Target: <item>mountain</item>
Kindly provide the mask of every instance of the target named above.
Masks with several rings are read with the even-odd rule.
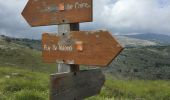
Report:
[[[126,35],[124,36],[129,37],[139,39],[152,41],[163,44],[170,44],[170,36],[161,34],[155,34],[149,33],[147,34],[140,34],[130,35]]]
[[[136,39],[123,36],[116,36],[119,42],[120,42],[126,46],[122,53],[116,58],[113,62],[106,70],[106,72],[111,73],[115,76],[118,75],[118,76],[127,77],[135,77],[141,79],[170,79],[170,46],[162,46],[158,45],[154,42],[153,42],[146,40]],[[29,69],[37,71],[47,71],[51,70],[52,71],[57,68],[55,64],[51,64],[49,69],[49,64],[44,64],[41,59],[41,53],[38,49],[30,48],[30,45],[24,45],[27,44],[31,44],[31,47],[35,45],[40,46],[40,43],[34,42],[38,40],[21,39],[17,39],[5,37],[4,36],[0,38],[0,66],[9,66]],[[126,47],[130,47],[131,48],[126,48]]]
[[[27,47],[31,49],[39,50],[40,52],[41,48],[41,40],[37,40],[24,38],[14,38],[2,35],[0,35],[0,41],[4,40],[5,41],[9,43],[13,43]]]
[[[169,88],[170,81],[168,81],[170,78],[170,46],[162,46],[158,45],[156,46],[137,46],[129,48],[125,48],[121,54],[107,67],[106,67],[104,71],[106,76],[106,80],[100,95],[95,96],[84,100],[120,100],[120,98],[123,100],[135,100],[139,99],[146,100],[170,100],[170,92],[169,94],[170,86]],[[41,59],[42,55],[40,50],[35,47],[36,45],[41,47],[40,40],[20,39],[11,38],[3,36],[0,36],[0,100],[48,100],[49,98],[50,74],[56,72],[56,64],[44,64]],[[137,42],[132,41],[133,44]],[[150,78],[152,80],[146,80]],[[166,80],[159,80],[164,79]]]
[[[36,45],[37,45],[35,41],[31,40],[28,39],[27,41],[20,39],[9,38],[4,36],[0,36],[0,67],[9,67],[25,69],[33,71],[47,72],[51,72],[55,71],[56,67],[56,64],[49,64],[43,63],[42,59],[41,55],[42,56],[41,52],[38,50],[30,48],[30,45],[24,45],[27,44],[31,44],[31,46]],[[49,67],[50,65],[50,69]]]
[[[114,36],[122,46],[126,47],[130,47],[145,46],[155,46],[159,45],[159,44],[152,41],[139,39],[129,37],[125,36],[116,35]],[[14,38],[2,35],[0,35],[0,39],[2,40],[2,39],[8,42],[14,43],[20,45],[24,45],[22,46],[29,47],[31,49],[33,49],[41,51],[41,40],[37,40],[22,38]]]
[[[125,47],[131,47],[144,46],[155,46],[159,44],[156,43],[151,41],[139,39],[129,37],[125,36],[116,35],[115,38]]]
[[[143,47],[125,48],[121,54],[108,66],[110,67],[106,68],[106,72],[113,74],[113,76],[117,76],[120,78],[128,77],[134,79],[132,78],[145,79],[170,79],[170,46],[153,46],[149,47]]]

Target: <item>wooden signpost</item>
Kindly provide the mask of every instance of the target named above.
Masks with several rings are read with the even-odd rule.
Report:
[[[58,63],[58,74],[51,74],[51,79],[50,100],[81,100],[88,97],[95,95],[99,93],[105,80],[104,76],[100,69],[96,69],[85,71],[79,71],[79,65],[96,65],[100,67],[106,67],[123,49],[121,46],[108,31],[79,31],[79,22],[92,22],[92,10],[93,6],[92,4],[92,0],[29,0],[27,4],[22,13],[23,16],[30,26],[34,27],[37,26],[58,25],[58,34],[52,34],[44,33],[42,36],[42,57],[44,62],[51,63]]]
[[[42,55],[44,62],[51,63],[55,63],[55,62],[59,63],[70,64],[87,65],[91,65],[105,67],[121,52],[123,48],[120,45],[112,36],[108,31],[104,31],[100,30],[98,31],[71,31],[69,35],[64,34],[61,36],[60,36],[53,34],[44,33],[42,37],[42,51],[43,49]]]
[[[92,20],[92,0],[29,0],[27,4],[22,13],[23,16],[26,20],[31,26],[41,26],[52,25],[68,23],[72,23],[87,22],[91,22]]]
[[[51,88],[51,92],[50,99],[53,100],[83,100],[84,98],[92,96],[97,94],[100,93],[101,88],[104,84],[105,78],[101,71],[102,70],[96,69],[92,70],[86,71],[80,71],[76,73],[76,74],[72,72],[73,73],[67,73],[55,74],[51,75],[51,84],[52,82]]]

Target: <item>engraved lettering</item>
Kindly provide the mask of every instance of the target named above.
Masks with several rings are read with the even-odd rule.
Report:
[[[43,50],[46,51],[58,51],[56,50],[63,51],[73,51],[73,49],[72,45],[67,45],[69,46],[60,44],[55,45],[55,44],[51,46],[45,44],[44,46],[43,44]]]
[[[58,47],[55,45],[53,45],[53,49],[54,51],[58,50]]]
[[[73,50],[72,46],[59,45],[59,50],[62,51],[72,51]]]
[[[89,8],[91,7],[91,5],[87,3],[74,2],[76,3],[72,4],[65,4],[65,8],[68,10],[76,9]]]
[[[43,46],[44,51],[50,51],[51,50],[50,46],[46,45]]]
[[[87,3],[82,3],[76,2],[75,4],[75,8],[90,8],[91,6]]]

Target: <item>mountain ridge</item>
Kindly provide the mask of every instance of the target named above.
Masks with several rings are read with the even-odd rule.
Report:
[[[130,37],[118,35],[114,35],[115,39],[124,47],[130,47],[145,46],[155,46],[159,45],[159,44],[152,41],[145,40],[132,38]],[[26,46],[32,49],[35,49],[40,51],[41,49],[41,40],[30,39],[24,38],[15,38],[2,35],[0,35],[0,39],[2,40],[2,39],[8,42],[12,42],[17,44]]]
[[[168,35],[159,34],[149,33],[144,33],[142,34],[128,35],[122,35],[124,36],[138,39],[147,40],[155,42],[162,44],[170,44],[170,36]]]
[[[138,39],[133,38],[124,36],[116,35],[115,37],[120,43],[121,44],[125,47],[131,47],[144,46],[156,46],[160,44],[150,41],[146,40]]]
[[[106,67],[106,72],[113,74],[113,76],[117,76],[116,75],[124,77],[133,77],[141,79],[170,79],[170,61],[169,63],[170,57],[170,46],[161,46],[158,45],[154,46],[141,46],[129,47],[131,48],[125,47],[125,48],[121,53],[109,66],[110,67]],[[3,38],[0,42],[0,67],[6,66],[11,67],[16,67],[24,69],[30,69],[34,71],[46,72],[47,71],[55,71],[54,69],[56,68],[56,64],[46,64],[42,62],[42,55],[41,51],[33,48],[30,48],[30,45],[25,45],[25,43],[27,44],[36,45],[31,41],[27,41],[23,43],[19,39],[19,43],[8,38]]]

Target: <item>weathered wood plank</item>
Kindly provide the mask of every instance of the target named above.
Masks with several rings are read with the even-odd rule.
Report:
[[[84,22],[88,22],[92,21],[92,0],[29,0],[27,4],[22,13],[23,16],[26,20],[32,27],[37,26],[43,26],[52,25],[74,23]]]
[[[69,35],[69,33],[72,28],[71,29],[70,24],[60,24],[62,25],[58,25],[58,31],[57,35],[61,36],[61,35],[65,34]],[[71,72],[71,68],[70,65],[66,64],[58,64],[57,68],[58,68],[57,72],[58,70],[58,73],[67,72]]]
[[[71,24],[64,24],[58,25],[58,34],[56,34],[60,36],[63,35],[63,33],[67,35],[69,35],[70,31],[79,31],[79,23],[75,23]],[[75,72],[79,70],[79,65],[74,65],[62,64],[58,64],[58,73],[67,72],[71,72],[69,71],[74,72]]]
[[[59,36],[58,36],[51,34],[45,33],[42,38],[43,58],[44,62],[51,63],[57,62],[58,63],[70,64],[87,65],[99,66],[104,67],[108,65],[123,49],[123,48],[116,40],[108,31],[71,31],[69,35],[67,32],[65,32]]]
[[[105,79],[104,75],[102,74],[101,70],[97,69],[92,69],[94,70],[85,71],[81,71],[74,73],[67,73],[57,74],[51,75],[51,91],[50,100],[81,100],[88,97],[93,96],[99,93],[100,93],[101,87],[103,86]]]

